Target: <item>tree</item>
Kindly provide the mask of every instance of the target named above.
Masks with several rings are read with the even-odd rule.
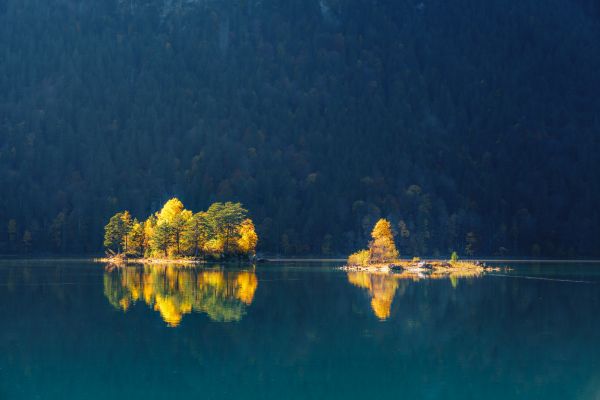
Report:
[[[369,248],[371,262],[376,263],[381,263],[392,262],[398,259],[399,253],[396,248],[390,222],[385,219],[380,219],[376,224],[371,234],[372,238]]]
[[[185,229],[183,232],[183,240],[186,244],[188,251],[196,257],[202,252],[206,243],[212,235],[213,230],[206,212],[199,212],[194,214],[187,222]]]
[[[182,203],[174,197],[165,203],[160,212],[156,213],[143,222],[133,219],[128,211],[120,212],[111,217],[105,228],[104,243],[106,248],[121,252],[123,247],[126,253],[138,256],[148,256],[157,255],[166,257],[170,256],[195,255],[209,253],[217,258],[225,255],[254,255],[258,239],[253,222],[245,217],[247,212],[239,203],[216,203],[211,206],[208,211],[194,214],[190,210],[185,210]]]
[[[31,228],[35,251],[97,251],[102,244],[99,236],[117,204],[149,203],[171,186],[201,205],[215,198],[242,199],[253,212],[263,249],[279,253],[283,241],[287,252],[320,251],[325,233],[333,234],[334,251],[349,252],[367,237],[380,216],[394,216],[396,246],[402,255],[465,252],[465,234],[473,229],[479,235],[475,255],[500,251],[524,256],[538,242],[544,255],[559,255],[574,247],[582,254],[600,255],[600,216],[596,210],[600,192],[598,95],[600,84],[600,40],[589,40],[598,34],[598,0],[544,2],[545,7],[534,7],[534,0],[503,2],[460,0],[456,3],[424,1],[416,8],[403,1],[328,0],[303,2],[250,1],[132,0],[84,1],[0,0],[0,26],[10,27],[11,34],[1,34],[0,88],[3,94],[0,123],[0,251],[9,251],[6,229],[9,218],[18,220],[17,249],[25,227]],[[498,47],[479,43],[495,43],[500,31],[503,37],[521,37],[525,20],[536,37],[511,50],[511,57],[498,57]],[[462,89],[473,76],[496,76],[504,77],[493,82],[495,96],[488,96],[490,79]],[[391,49],[420,49],[426,37],[427,49],[418,57],[406,57]],[[57,231],[51,221],[62,210],[68,218]],[[411,234],[405,238],[397,222],[402,217]],[[569,24],[564,15],[582,15],[578,24]],[[57,79],[69,76],[75,65],[82,79]],[[263,229],[268,214],[276,219],[270,230]],[[169,89],[154,97],[163,82],[155,77],[163,77]],[[440,64],[451,70],[440,83]],[[35,95],[25,95],[15,88],[29,87]],[[427,25],[435,20],[437,34],[431,35]],[[260,51],[248,51],[252,43],[260,43]],[[425,23],[405,26],[412,17]],[[492,109],[493,118],[477,118]],[[261,72],[239,79],[248,70]],[[295,34],[280,34],[293,26]],[[360,222],[368,215],[366,231]],[[215,57],[220,45],[224,57]],[[549,52],[548,63],[539,62]],[[421,131],[446,133],[412,134]]]
[[[143,251],[142,255],[146,255],[150,253],[152,249],[151,246],[151,242],[154,232],[156,225],[156,217],[152,214],[143,224],[144,233],[143,238]]]
[[[124,250],[127,254],[128,251],[129,243],[129,235],[131,230],[133,226],[133,221],[131,215],[128,211],[124,211],[121,213],[121,217],[123,221],[124,233],[123,238],[123,242]]]
[[[115,250],[120,253],[125,240],[125,238],[128,232],[126,223],[126,219],[123,218],[123,212],[119,212],[112,216],[109,221],[105,228],[104,242],[104,246],[109,249]]]
[[[134,219],[132,223],[132,227],[128,236],[129,238],[129,246],[128,250],[131,254],[140,255],[144,255],[145,236],[144,223],[140,223],[137,219]]]
[[[222,239],[225,254],[230,254],[232,249],[231,244],[239,238],[238,226],[246,219],[247,211],[240,203],[225,202],[227,203],[215,203],[210,206],[207,212],[208,217],[213,227],[215,233],[218,239]]]
[[[457,252],[455,251],[453,251],[451,255],[451,261],[453,262],[457,262],[459,258]]]
[[[188,223],[192,217],[192,212],[188,210],[181,210],[183,211],[174,216],[173,220],[170,225],[171,225],[173,238],[173,242],[176,250],[176,254],[181,254],[181,241],[182,235]]]
[[[192,216],[192,212],[184,209],[183,203],[178,198],[172,198],[166,202],[157,217],[157,223],[159,224],[165,222],[169,225],[171,234],[173,236],[171,241],[175,248],[176,254],[181,254],[181,235],[185,228],[187,223]]]
[[[158,222],[166,221],[171,222],[174,220],[175,216],[182,212],[184,209],[183,203],[177,198],[172,198],[166,202],[163,206],[161,210],[157,215]]]
[[[173,236],[172,233],[172,228],[170,224],[164,221],[157,223],[153,233],[151,244],[154,251],[163,253],[165,257],[167,257],[169,248],[172,242],[171,240]]]
[[[239,252],[243,255],[247,255],[250,256],[254,255],[258,240],[258,236],[255,231],[255,227],[251,219],[246,219],[239,225],[239,238],[237,242]]]

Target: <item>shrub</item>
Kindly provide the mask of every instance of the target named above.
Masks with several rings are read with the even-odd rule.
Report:
[[[455,251],[453,251],[451,255],[451,261],[454,262],[458,261],[459,258],[457,252]]]
[[[352,266],[366,266],[369,264],[370,260],[370,254],[369,250],[361,250],[349,256],[348,260],[348,264]]]

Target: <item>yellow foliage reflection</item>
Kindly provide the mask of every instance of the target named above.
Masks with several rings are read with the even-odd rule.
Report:
[[[214,321],[239,321],[245,313],[245,308],[252,303],[259,282],[254,271],[226,271],[218,268],[207,270],[171,265],[165,266],[147,265],[143,267],[131,266],[107,269],[104,275],[104,295],[115,308],[126,311],[138,300],[142,300],[160,314],[163,319],[169,326],[174,327],[179,325],[184,315],[193,312],[205,313]]]
[[[371,306],[375,314],[379,319],[384,320],[390,316],[392,302],[395,294],[399,286],[399,280],[392,275],[384,274],[377,274],[365,272],[349,272],[347,277],[349,282],[353,285],[368,290],[371,297]]]
[[[355,286],[368,290],[371,300],[371,307],[376,317],[383,321],[390,317],[392,303],[395,295],[398,290],[403,293],[410,281],[418,281],[422,279],[449,279],[452,287],[457,288],[459,278],[473,278],[481,276],[481,272],[476,272],[462,271],[450,273],[434,273],[427,275],[406,271],[402,273],[376,273],[359,271],[361,272],[347,272],[347,278],[349,283]]]

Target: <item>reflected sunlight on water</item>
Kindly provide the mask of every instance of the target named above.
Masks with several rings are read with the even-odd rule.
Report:
[[[165,265],[148,265],[144,266],[107,267],[104,274],[104,293],[109,302],[116,308],[126,312],[129,308],[140,300],[159,313],[168,326],[175,327],[179,325],[184,315],[192,312],[205,313],[213,320],[222,322],[239,321],[245,313],[245,308],[252,303],[258,284],[258,280],[253,269],[242,271],[226,271],[219,267],[210,269]]]
[[[0,263],[0,390],[0,399],[162,399],[166,398],[255,399],[419,399],[424,398],[505,400],[510,399],[597,399],[600,382],[600,349],[597,345],[600,322],[595,316],[600,306],[600,264],[541,264],[511,265],[506,273],[447,277],[341,271],[338,264],[267,263],[244,269],[237,266],[217,267],[138,266],[107,270],[97,263],[33,262]]]
[[[439,274],[435,273],[426,276],[413,272],[407,271],[400,273],[355,272],[347,272],[347,281],[353,285],[367,290],[371,299],[371,307],[375,316],[381,320],[385,320],[390,318],[392,303],[398,289],[401,296],[410,282],[416,282],[423,279],[449,279],[455,289],[460,278],[474,278],[481,277],[482,273],[478,271],[463,271]]]

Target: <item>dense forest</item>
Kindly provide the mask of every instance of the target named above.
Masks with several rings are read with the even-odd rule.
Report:
[[[600,156],[600,6],[593,0],[421,0],[100,0],[0,0],[0,254],[35,253],[80,254],[102,251],[103,226],[113,213],[127,208],[135,216],[157,212],[163,202],[175,195],[193,209],[206,209],[212,202],[232,200],[249,207],[260,241],[258,251],[289,256],[302,254],[327,255],[346,254],[365,245],[375,221],[385,218],[391,221],[401,256],[449,255],[453,249],[464,255],[549,256],[600,256]]]

